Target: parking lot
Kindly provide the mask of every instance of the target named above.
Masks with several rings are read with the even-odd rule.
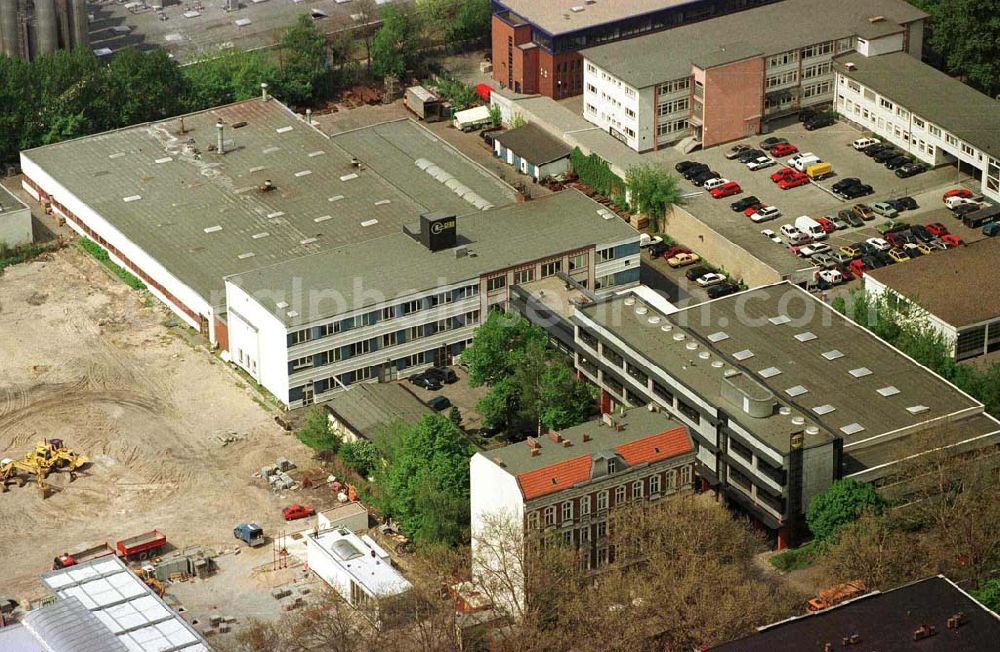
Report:
[[[708,226],[785,275],[809,266],[808,261],[798,258],[783,245],[776,244],[761,236],[761,229],[777,230],[803,214],[815,217],[832,215],[859,202],[869,203],[904,196],[914,197],[920,206],[917,210],[903,212],[895,219],[912,222],[942,222],[968,242],[982,237],[978,230],[967,229],[947,211],[942,212],[941,194],[945,189],[965,185],[976,192],[978,183],[958,173],[954,167],[947,166],[905,179],[896,178],[894,172],[854,149],[850,144],[862,134],[848,124],[838,123],[829,127],[809,132],[797,123],[769,134],[740,141],[755,147],[766,137],[773,136],[785,138],[802,152],[811,152],[833,165],[834,176],[803,186],[782,191],[769,177],[784,164],[787,156],[780,159],[776,165],[753,172],[737,160],[727,160],[724,155],[734,143],[695,152],[686,157],[676,154],[674,162],[684,159],[706,163],[725,178],[739,182],[743,193],[717,200],[690,182],[680,179],[681,189],[687,195],[685,208]],[[761,202],[779,208],[782,216],[768,222],[754,223],[741,212],[734,212],[730,207],[732,201],[754,194]],[[887,218],[877,217],[863,226],[835,232],[829,242],[833,247],[879,236],[877,227],[887,222]],[[828,190],[836,181],[854,176],[874,188],[874,194],[850,201],[838,197]],[[685,243],[697,251],[697,243]],[[723,266],[726,261],[709,261]]]

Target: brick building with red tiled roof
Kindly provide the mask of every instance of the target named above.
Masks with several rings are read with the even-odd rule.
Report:
[[[671,419],[664,413],[637,408],[615,417],[606,415],[601,419],[497,449],[478,453],[471,460],[471,498],[473,555],[492,544],[484,541],[491,516],[503,514],[525,528],[543,529],[563,538],[566,543],[585,550],[583,557],[588,568],[597,568],[608,561],[610,554],[605,542],[608,512],[621,505],[658,500],[671,494],[693,490],[695,451],[686,427]]]

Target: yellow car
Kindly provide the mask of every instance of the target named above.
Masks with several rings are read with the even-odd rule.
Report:
[[[934,250],[926,244],[922,243],[911,243],[906,249],[914,249],[920,252],[921,255],[928,255],[932,254]]]
[[[904,251],[898,248],[893,248],[887,252],[888,256],[896,263],[909,261],[911,259],[906,255]]]
[[[852,246],[840,246],[839,249],[840,252],[845,255],[853,258],[861,255],[860,251]]]
[[[699,262],[700,258],[697,254],[681,252],[674,256],[667,259],[668,266],[675,268]]]

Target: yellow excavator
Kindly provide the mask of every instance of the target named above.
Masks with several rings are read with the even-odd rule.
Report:
[[[0,490],[6,491],[9,483],[16,482],[23,487],[32,475],[45,496],[45,478],[53,471],[68,471],[70,481],[75,480],[79,469],[88,463],[89,459],[85,455],[79,454],[65,447],[62,439],[49,439],[36,443],[34,450],[29,451],[22,459],[3,458],[0,462]]]

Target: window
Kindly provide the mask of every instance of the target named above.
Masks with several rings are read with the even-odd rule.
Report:
[[[677,489],[677,483],[678,473],[676,469],[672,469],[667,472],[667,485],[668,489],[673,490]]]
[[[302,343],[311,340],[311,333],[310,329],[301,329],[303,330],[295,331],[289,334],[288,338],[290,346]]]
[[[609,492],[606,490],[597,493],[597,512],[606,511],[608,508]]]
[[[814,64],[803,69],[802,77],[804,80],[828,74],[832,71],[832,62],[822,62],[824,63]]]
[[[542,264],[541,269],[541,278],[545,278],[553,275],[562,270],[562,263],[561,259],[556,261],[552,261]]]
[[[564,544],[568,546],[572,545],[573,541],[573,530],[568,530],[564,531],[562,536]]]
[[[506,278],[505,274],[500,276],[492,277],[487,280],[487,291],[490,292],[506,287]]]
[[[753,455],[752,451],[749,447],[734,439],[730,438],[729,443],[730,452],[735,453],[749,463],[752,463]]]
[[[598,540],[605,538],[607,534],[607,522],[598,522],[596,528],[596,536]]]
[[[836,51],[838,54],[854,49],[854,41],[853,37],[846,37],[848,38],[838,39],[836,43]]]
[[[658,473],[657,475],[650,476],[649,481],[649,489],[650,495],[656,495],[660,493],[661,487],[661,477]]]
[[[403,314],[410,314],[421,310],[422,306],[422,302],[419,300],[412,300],[414,301],[409,301],[402,304]]]
[[[890,111],[894,110],[894,104],[886,99],[881,97],[879,99],[879,103],[881,107]]]
[[[957,138],[949,133],[945,132],[945,138],[946,142],[952,145],[957,145],[958,143]]]
[[[614,457],[607,460],[607,472],[609,475],[617,472],[617,461]]]
[[[534,269],[522,269],[514,272],[514,284],[521,284],[533,281],[534,279]]]
[[[291,362],[291,367],[292,371],[298,370],[313,366],[313,360],[312,356],[309,356],[296,359]]]
[[[574,271],[587,267],[587,254],[583,253],[569,257],[569,271],[573,272]]]
[[[587,83],[586,87],[589,92],[593,93],[597,93],[597,89],[593,84],[589,83]]]
[[[798,70],[793,70],[766,77],[766,87],[768,89],[784,85],[794,83],[798,81]]]
[[[769,67],[777,67],[790,64],[798,61],[798,51],[790,51],[782,54],[770,57],[768,64]]]
[[[665,116],[670,114],[688,110],[690,106],[690,102],[688,97],[683,97],[672,100],[661,103],[658,107],[658,116]]]
[[[588,62],[586,67],[587,71],[591,73],[595,73],[596,71],[596,67],[592,64]]]
[[[573,520],[573,505],[572,501],[565,501],[562,505],[562,520],[564,523]]]
[[[833,42],[826,42],[820,44],[814,45],[803,49],[802,54],[802,58],[808,58],[830,54],[833,50]]]
[[[629,97],[633,97],[636,95],[636,91],[633,89],[625,86],[624,91],[626,96]]]
[[[974,155],[974,149],[970,146],[962,142],[961,147],[962,152],[970,156]]]
[[[642,480],[639,480],[632,483],[632,499],[635,500],[643,498],[643,489],[644,489]]]
[[[533,511],[528,514],[528,527],[531,529],[538,529],[539,525],[540,516],[538,511]]]
[[[623,357],[615,351],[605,345],[601,348],[605,359],[615,367],[622,367],[624,363]]]
[[[613,247],[608,247],[597,251],[597,259],[599,263],[606,262],[615,259],[615,252]]]
[[[622,485],[617,487],[615,491],[615,505],[617,506],[625,503],[626,497],[626,485]]]
[[[580,512],[581,516],[585,516],[590,514],[591,503],[591,499],[590,495],[585,495],[580,498]]]
[[[545,526],[551,526],[555,524],[556,514],[556,510],[555,506],[547,506],[544,511],[544,522]]]
[[[686,118],[682,118],[657,125],[657,134],[660,136],[667,136],[679,132],[686,131],[689,127],[689,122]]]
[[[660,95],[676,93],[690,89],[690,77],[675,80],[660,85],[658,91]]]
[[[940,129],[934,125],[929,125],[928,130],[932,135],[940,138],[942,133]]]
[[[597,112],[596,107],[589,103],[587,103],[586,106],[586,111],[591,114],[596,114]]]
[[[630,108],[626,107],[625,110],[626,115],[631,118],[635,118],[636,116],[636,112]]]
[[[700,414],[695,408],[686,403],[682,400],[678,399],[677,406],[678,411],[696,424],[700,424]]]
[[[803,87],[803,98],[808,98],[829,93],[832,89],[832,82],[828,80],[813,84]]]
[[[673,406],[674,402],[674,397],[672,392],[655,380],[653,382],[653,390],[654,394],[663,400],[668,405]]]
[[[682,485],[689,485],[692,483],[693,475],[693,465],[686,465],[681,468],[681,481]]]
[[[624,131],[627,136],[634,138],[636,136],[636,132],[630,128],[625,126]]]
[[[387,333],[382,335],[382,348],[396,345],[398,343],[397,338],[397,332],[393,332],[391,333]]]

